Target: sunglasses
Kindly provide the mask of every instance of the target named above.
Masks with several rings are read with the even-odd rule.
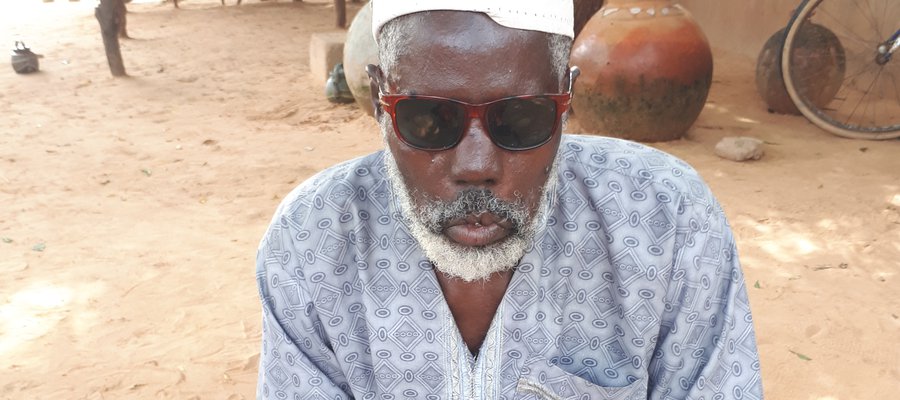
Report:
[[[395,132],[400,140],[411,147],[422,150],[437,151],[451,149],[460,143],[472,120],[478,119],[495,145],[505,150],[518,151],[534,149],[547,143],[559,129],[561,118],[571,105],[573,81],[581,73],[577,67],[572,67],[569,72],[568,93],[558,94],[526,95],[509,97],[480,104],[473,104],[447,98],[432,96],[379,94],[380,103],[392,119]]]

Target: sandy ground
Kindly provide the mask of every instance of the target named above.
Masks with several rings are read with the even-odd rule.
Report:
[[[328,1],[298,3],[246,1],[244,5],[222,7],[214,0],[186,0],[181,11],[168,4],[131,4],[128,25],[134,39],[122,43],[129,79],[110,78],[91,4],[6,0],[0,6],[0,42],[22,39],[44,56],[41,73],[22,77],[0,67],[0,388],[1,399],[245,399],[254,397],[261,320],[253,275],[256,246],[279,199],[307,176],[338,161],[373,151],[380,146],[374,122],[353,106],[331,106],[309,78],[307,43],[312,32],[332,30],[333,12]],[[895,399],[900,389],[900,142],[865,142],[834,138],[798,117],[769,115],[753,89],[753,60],[718,52],[716,78],[708,106],[686,139],[657,146],[689,161],[706,177],[724,205],[737,235],[753,306],[767,398],[810,400]],[[720,137],[747,134],[769,141],[767,156],[762,161],[740,164],[718,159],[711,151]]]

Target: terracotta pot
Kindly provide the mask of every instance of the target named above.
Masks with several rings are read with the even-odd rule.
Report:
[[[817,108],[822,108],[832,101],[840,88],[846,71],[846,58],[844,49],[838,37],[826,27],[812,23],[805,23],[798,32],[792,57],[796,76],[806,77],[798,81],[799,89]],[[785,33],[785,29],[781,29],[770,37],[759,54],[756,69],[756,83],[758,92],[766,103],[770,112],[800,115],[799,111],[788,94],[782,77],[781,56]]]
[[[347,84],[358,105],[369,115],[375,115],[370,95],[369,79],[364,68],[369,64],[378,64],[377,46],[372,33],[372,10],[371,1],[359,9],[348,30],[344,50],[343,60],[344,72]]]
[[[603,0],[574,0],[574,31],[576,36],[579,34],[587,23],[592,17],[602,6],[604,2]]]
[[[694,122],[703,108],[711,85],[713,66],[711,50],[706,37],[685,9],[671,1],[659,0],[609,0],[589,22],[575,41],[570,64],[580,66],[582,73],[575,86],[574,110],[577,119],[586,132],[641,141],[662,141],[680,138]]]

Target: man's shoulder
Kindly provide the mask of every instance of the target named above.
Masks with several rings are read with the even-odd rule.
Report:
[[[313,214],[320,217],[339,216],[350,211],[359,201],[376,202],[386,210],[389,202],[389,189],[386,182],[382,150],[374,153],[340,163],[325,169],[310,177],[296,187],[283,199],[274,216],[273,222],[280,220],[286,223],[299,227],[308,223],[309,216]]]
[[[561,167],[576,170],[585,175],[582,179],[586,184],[597,185],[598,189],[606,191],[624,181],[631,186],[641,187],[654,186],[657,192],[662,192],[672,196],[684,197],[704,203],[713,202],[713,196],[707,185],[696,170],[686,162],[668,153],[646,145],[630,141],[608,137],[566,134],[562,142],[560,151]]]

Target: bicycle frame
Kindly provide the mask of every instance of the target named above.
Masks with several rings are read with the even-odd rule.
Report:
[[[893,54],[900,46],[900,28],[892,35],[893,36],[878,47],[878,54],[876,57],[876,62],[880,65],[884,65],[892,59]]]

